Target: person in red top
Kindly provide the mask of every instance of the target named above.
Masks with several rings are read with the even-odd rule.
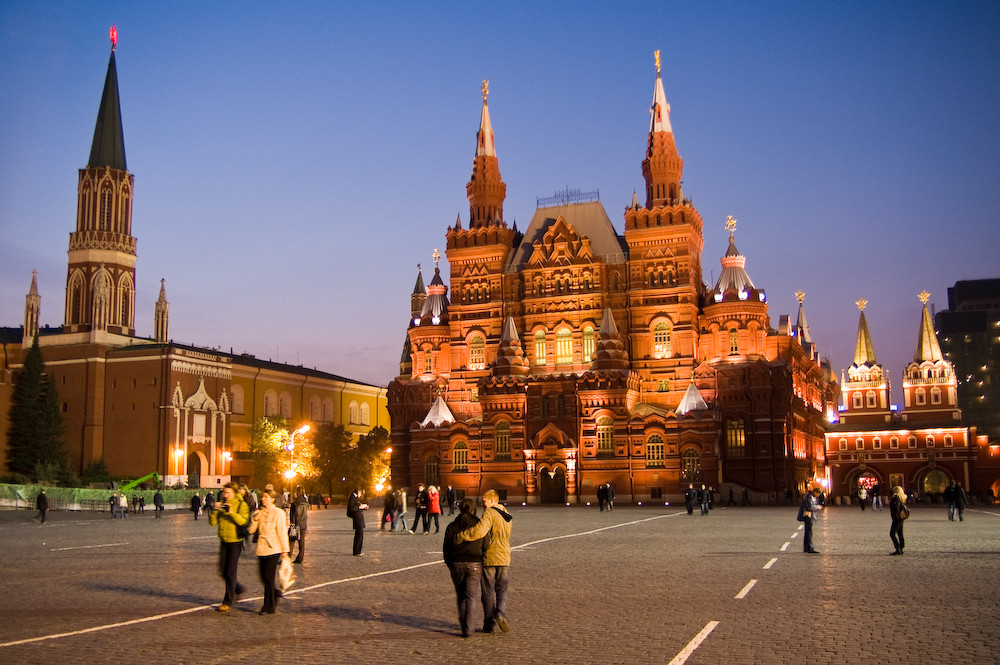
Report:
[[[437,487],[432,485],[428,489],[428,504],[427,509],[428,515],[427,522],[425,522],[425,533],[429,532],[430,521],[433,520],[435,530],[434,534],[439,532],[439,517],[441,514],[440,494]]]

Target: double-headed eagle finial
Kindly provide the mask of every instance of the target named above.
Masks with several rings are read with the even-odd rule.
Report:
[[[924,304],[926,305],[926,304],[929,299],[931,294],[925,290],[918,295],[919,300]]]
[[[859,310],[863,312],[868,303],[869,302],[865,299],[860,299],[855,302],[856,306],[860,309]]]

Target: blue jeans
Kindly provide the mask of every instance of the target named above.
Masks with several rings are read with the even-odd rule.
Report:
[[[455,562],[449,567],[456,594],[460,624],[463,635],[469,635],[475,604],[477,587],[481,587],[482,571],[482,564],[478,562]]]
[[[483,565],[482,569],[481,584],[481,591],[484,616],[483,632],[492,632],[497,616],[506,619],[506,613],[509,579],[509,566],[487,566]]]

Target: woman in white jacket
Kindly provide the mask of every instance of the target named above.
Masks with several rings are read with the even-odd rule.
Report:
[[[264,589],[264,603],[258,614],[274,614],[277,602],[277,593],[275,579],[277,568],[283,558],[287,559],[289,555],[288,524],[285,511],[275,506],[276,492],[266,489],[261,496],[262,507],[253,513],[249,527],[249,532],[257,534],[257,552],[260,576]]]

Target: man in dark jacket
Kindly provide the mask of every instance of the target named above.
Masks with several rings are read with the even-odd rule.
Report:
[[[162,517],[162,513],[164,510],[164,500],[162,492],[159,488],[154,495],[155,517],[158,519]]]
[[[456,537],[459,532],[472,527],[478,523],[475,502],[470,499],[464,499],[459,506],[460,514],[446,529],[444,536],[443,551],[444,559],[449,569],[456,593],[460,624],[463,638],[469,637],[476,597],[480,590],[482,574],[482,563],[485,550],[485,538],[461,543],[456,543]]]
[[[36,507],[40,515],[40,523],[44,524],[46,520],[46,514],[49,506],[47,497],[43,488],[36,497]]]
[[[423,530],[427,532],[429,527],[427,515],[428,499],[428,494],[423,484],[418,484],[415,500],[416,511],[413,519],[412,526],[409,533],[414,534],[422,522]]]
[[[353,548],[352,552],[354,556],[360,556],[362,551],[365,523],[363,512],[368,508],[368,504],[361,501],[361,489],[355,489],[349,498],[348,502],[347,515],[353,520],[354,535]]]
[[[305,539],[308,526],[308,520],[309,500],[302,486],[296,487],[295,497],[290,512],[290,524],[298,527],[298,553],[292,563],[303,563]]]

